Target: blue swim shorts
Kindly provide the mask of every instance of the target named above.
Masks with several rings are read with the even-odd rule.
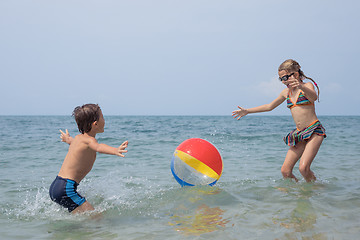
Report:
[[[86,199],[79,194],[77,192],[77,188],[78,184],[74,181],[69,179],[65,179],[59,176],[57,176],[50,186],[49,192],[51,200],[55,202],[68,209],[69,213],[75,209],[86,201]]]

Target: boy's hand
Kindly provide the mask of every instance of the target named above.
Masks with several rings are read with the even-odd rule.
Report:
[[[125,153],[128,151],[124,149],[128,147],[128,141],[126,141],[124,142],[118,147],[118,151],[117,155],[123,157],[124,157],[126,156],[121,153]]]
[[[60,137],[62,141],[67,143],[70,144],[72,140],[72,138],[69,134],[67,129],[66,128],[66,133],[65,133],[61,130],[59,130],[61,133]]]

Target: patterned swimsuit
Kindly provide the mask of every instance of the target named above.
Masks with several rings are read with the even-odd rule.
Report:
[[[316,120],[313,122],[305,128],[301,130],[297,129],[297,128],[291,131],[288,135],[283,138],[284,142],[289,146],[295,146],[298,142],[310,139],[310,138],[314,133],[318,135],[323,136],[326,138],[325,129],[321,124],[319,120]],[[297,99],[296,103],[293,103],[288,94],[287,99],[287,107],[290,109],[297,106],[302,105],[312,105],[315,103],[310,102],[306,97],[302,91],[300,91],[300,93]]]
[[[291,109],[291,108],[301,105],[313,105],[313,103],[308,100],[304,94],[303,91],[300,91],[300,93],[297,99],[296,103],[293,103],[288,93],[287,98],[287,107]]]

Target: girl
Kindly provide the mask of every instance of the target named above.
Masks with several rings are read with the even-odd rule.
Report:
[[[290,59],[283,62],[278,68],[279,80],[287,86],[273,102],[256,107],[247,109],[238,106],[239,110],[232,111],[232,116],[238,120],[242,117],[250,113],[264,112],[273,110],[286,100],[296,126],[297,127],[284,138],[284,142],[290,147],[288,151],[281,169],[281,172],[284,178],[292,178],[298,181],[292,172],[296,163],[300,158],[299,170],[307,182],[316,180],[314,173],[310,170],[310,166],[316,155],[324,138],[326,137],[325,130],[316,116],[314,104],[318,97],[319,89],[315,81],[305,75],[300,66],[295,60]],[[317,88],[318,95],[312,83],[303,83],[304,78],[311,80]]]

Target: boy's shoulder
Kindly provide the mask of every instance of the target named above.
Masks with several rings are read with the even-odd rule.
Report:
[[[97,142],[97,141],[94,137],[84,134],[79,134],[75,136],[74,141],[81,143],[89,144],[93,142]]]

